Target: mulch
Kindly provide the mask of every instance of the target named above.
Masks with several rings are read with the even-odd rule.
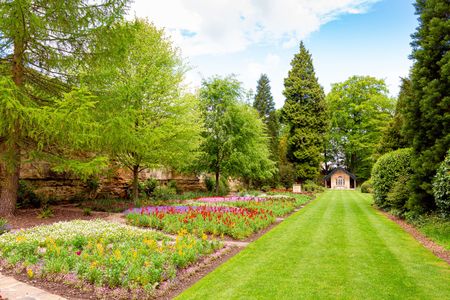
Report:
[[[433,241],[428,238],[418,230],[412,225],[408,223],[404,220],[390,214],[384,211],[380,210],[384,215],[396,223],[423,245],[431,251],[438,257],[450,264],[450,252],[443,247],[437,244]]]
[[[16,210],[15,215],[11,217],[6,217],[8,223],[11,227],[11,229],[15,229],[28,228],[40,225],[52,224],[56,222],[64,221],[68,221],[77,219],[88,220],[107,217],[110,214],[102,212],[91,212],[91,216],[85,216],[83,210],[72,206],[51,206],[54,213],[53,217],[45,218],[39,218],[38,215],[41,209],[20,209]]]

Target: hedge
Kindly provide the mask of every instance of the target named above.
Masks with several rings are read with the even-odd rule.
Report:
[[[445,159],[440,165],[438,169],[435,177],[433,181],[433,192],[436,204],[438,211],[446,217],[450,216],[450,150],[449,150]]]
[[[404,177],[408,177],[412,172],[411,163],[412,149],[406,148],[386,153],[377,160],[373,167],[371,176],[373,185],[375,204],[383,208],[391,208],[402,209],[406,203],[392,202],[394,201],[389,202],[387,198],[388,194],[401,176],[404,182]]]

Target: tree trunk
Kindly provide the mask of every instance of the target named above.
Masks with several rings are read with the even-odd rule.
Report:
[[[220,186],[219,180],[220,176],[220,172],[221,171],[217,170],[216,169],[215,176],[216,182],[215,180],[216,186],[216,195],[219,195],[219,184]]]
[[[139,167],[138,165],[134,165],[133,168],[133,174],[132,193],[132,198],[134,202],[137,202],[139,198],[139,177],[138,179],[139,171]]]
[[[19,183],[19,179],[21,158],[21,150],[19,145],[21,128],[18,120],[17,119],[12,129],[7,135],[4,142],[0,146],[0,153],[2,162],[0,162],[3,175],[0,185],[0,216],[13,215],[16,206]],[[16,86],[19,88],[23,85],[24,74],[23,69],[23,56],[25,43],[22,36],[18,35],[14,42],[14,51],[11,68],[12,78]]]
[[[10,216],[14,214],[15,209],[16,205],[18,188],[19,184],[20,162],[20,149],[15,144],[11,149],[7,149],[7,145],[6,143],[1,146],[1,154],[8,156],[8,163],[2,162],[0,167],[2,175],[0,183],[0,216]]]

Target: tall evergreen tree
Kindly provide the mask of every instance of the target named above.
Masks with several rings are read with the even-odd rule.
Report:
[[[260,78],[257,83],[256,95],[253,103],[253,107],[258,111],[259,115],[265,124],[267,128],[268,133],[270,140],[270,144],[271,158],[274,162],[278,160],[279,153],[278,149],[279,141],[279,129],[280,127],[277,112],[275,108],[275,103],[272,96],[269,78],[266,74],[261,74]]]
[[[393,119],[389,122],[388,126],[385,128],[379,145],[377,151],[379,155],[402,148],[407,148],[411,146],[409,140],[405,136],[403,128],[404,128],[404,110],[406,102],[411,96],[411,80],[408,78],[402,78],[401,81],[400,91],[398,97],[396,105],[395,112]]]
[[[288,143],[288,160],[293,163],[296,171],[296,179],[300,181],[317,178],[320,168],[320,164],[322,160],[324,144],[324,136],[327,130],[327,123],[325,96],[322,87],[320,86],[316,77],[311,56],[301,41],[299,53],[295,55],[291,63],[291,69],[285,79],[284,84],[285,88],[283,93],[286,98],[282,113],[285,121],[289,124],[290,128]]]
[[[413,193],[409,204],[412,209],[420,210],[433,209],[435,205],[432,195],[432,179],[436,173],[439,163],[444,160],[447,151],[450,147],[450,32],[450,21],[449,17],[450,5],[449,0],[417,0],[415,5],[416,13],[419,17],[419,26],[413,36],[412,49],[412,58],[414,62],[411,75],[412,85],[412,94],[405,108],[405,131],[408,138],[412,140],[412,145],[414,152],[412,165],[414,172],[411,182]]]
[[[82,114],[86,115],[93,102],[82,92],[72,91],[76,71],[89,53],[90,39],[98,29],[108,27],[123,16],[127,0],[90,1],[85,0],[51,1],[19,0],[15,1],[2,1],[0,7],[0,102],[0,171],[3,177],[0,183],[0,215],[13,214],[16,202],[21,161],[23,154],[35,150],[41,150],[45,145],[49,145],[50,150],[55,150],[59,144],[63,147],[53,152],[59,154],[68,148],[85,145],[81,138],[88,138],[88,132],[79,118]]]

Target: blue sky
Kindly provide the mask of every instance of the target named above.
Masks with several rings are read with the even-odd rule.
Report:
[[[193,91],[200,85],[201,79],[215,74],[224,76],[233,73],[242,81],[246,89],[255,89],[257,80],[262,72],[270,77],[272,90],[277,107],[281,107],[285,101],[282,95],[283,81],[290,68],[290,61],[298,50],[298,44],[302,39],[311,53],[319,82],[328,93],[332,83],[341,82],[353,75],[368,75],[385,79],[392,96],[397,96],[400,77],[407,76],[412,62],[408,59],[411,49],[409,44],[411,40],[410,36],[418,25],[411,0],[280,0],[276,1],[266,0],[168,0],[164,1],[144,0],[136,0],[130,10],[139,17],[146,17],[158,27],[164,27],[174,44],[181,49],[182,55],[192,68],[186,75],[186,82]]]

